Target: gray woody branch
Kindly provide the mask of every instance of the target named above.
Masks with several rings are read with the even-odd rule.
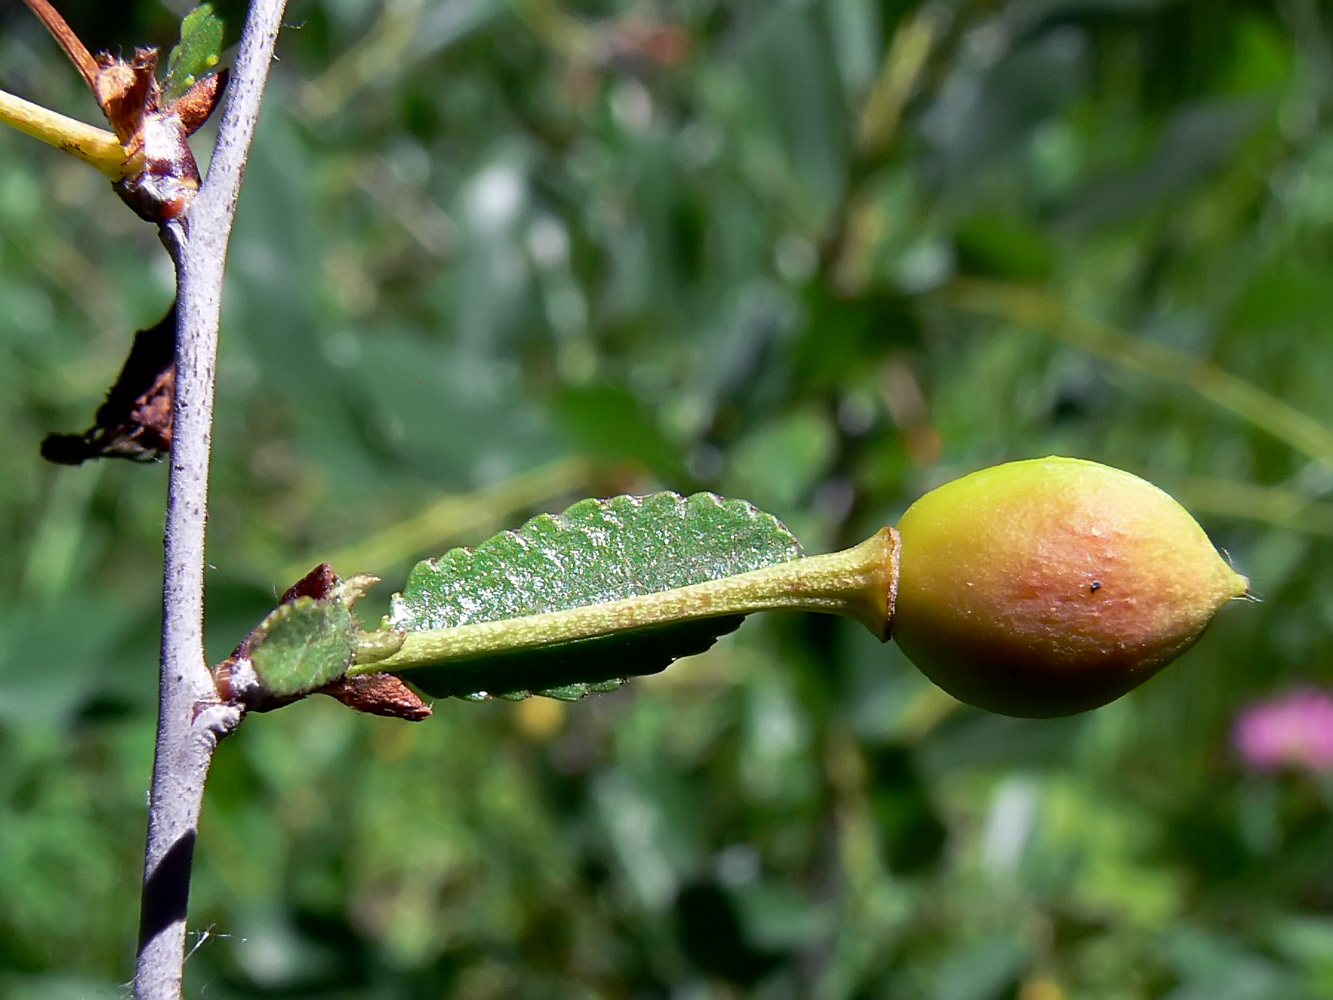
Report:
[[[192,860],[207,773],[216,744],[240,722],[240,709],[219,703],[205,659],[202,634],[205,529],[216,359],[224,265],[241,183],[286,0],[253,0],[241,39],[208,175],[185,216],[163,226],[162,237],[177,266],[176,393],[166,522],[159,717],[151,791],[135,987],[136,1000],[179,1000],[182,990],[186,920]]]

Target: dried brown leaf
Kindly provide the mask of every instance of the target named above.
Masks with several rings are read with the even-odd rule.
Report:
[[[96,412],[93,426],[81,434],[50,434],[42,441],[41,454],[46,460],[59,464],[76,465],[93,458],[113,457],[137,460],[151,460],[168,451],[171,446],[175,382],[174,349],[176,314],[174,306],[156,326],[137,332],[130,352],[115,383]]]

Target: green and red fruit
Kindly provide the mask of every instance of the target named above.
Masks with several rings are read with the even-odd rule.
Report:
[[[976,472],[929,492],[909,508],[897,526],[901,538],[900,569],[891,634],[908,657],[937,685],[964,702],[1002,714],[1029,717],[1061,716],[1102,706],[1141,684],[1195,642],[1224,603],[1248,594],[1248,580],[1233,570],[1189,513],[1165,492],[1131,474],[1088,461],[1053,457],[1005,464]]]

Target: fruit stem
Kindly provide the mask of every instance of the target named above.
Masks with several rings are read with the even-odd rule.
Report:
[[[897,582],[898,534],[888,526],[860,544],[844,551],[796,559],[761,569],[684,587],[620,600],[516,618],[474,623],[446,629],[408,632],[397,652],[385,657],[386,641],[387,631],[362,634],[352,675],[371,672],[390,672],[484,655],[534,648],[643,628],[769,610],[795,610],[838,614],[858,620],[882,641],[888,637]]]
[[[95,167],[114,180],[120,180],[132,174],[135,166],[127,152],[113,133],[84,123],[0,90],[0,123],[6,124],[58,148]]]

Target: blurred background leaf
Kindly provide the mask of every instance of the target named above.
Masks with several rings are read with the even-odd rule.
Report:
[[[1256,769],[1231,746],[1233,720],[1249,704],[1295,687],[1333,688],[1333,472],[1327,463],[1333,380],[1333,141],[1329,11],[1312,0],[1002,0],[998,2],[518,0],[294,0],[240,207],[224,311],[209,557],[209,655],[220,660],[308,566],[331,556],[339,573],[390,572],[375,616],[410,564],[588,494],[708,489],[741,495],[782,516],[810,552],[860,541],[936,483],[996,461],[1063,452],[1122,466],[1179,493],[1265,599],[1230,610],[1180,663],[1122,702],[1070,721],[1008,721],[958,707],[856,626],[814,617],[757,616],[706,654],[584,703],[444,704],[421,726],[357,717],[323,698],[250,720],[218,753],[199,843],[187,990],[212,997],[497,998],[1318,998],[1333,992],[1333,785],[1317,765]],[[162,248],[92,171],[16,134],[0,134],[0,754],[0,994],[18,997],[112,997],[130,976],[153,720],[164,470],[160,467],[52,468],[36,457],[44,432],[85,425],[138,329],[159,319],[172,293]],[[92,99],[36,21],[17,3],[0,10],[0,86],[92,122]],[[93,49],[174,43],[183,8],[158,1],[68,0],[60,7]],[[1041,309],[962,308],[959,291],[979,284]],[[244,4],[215,4],[234,45]]]

